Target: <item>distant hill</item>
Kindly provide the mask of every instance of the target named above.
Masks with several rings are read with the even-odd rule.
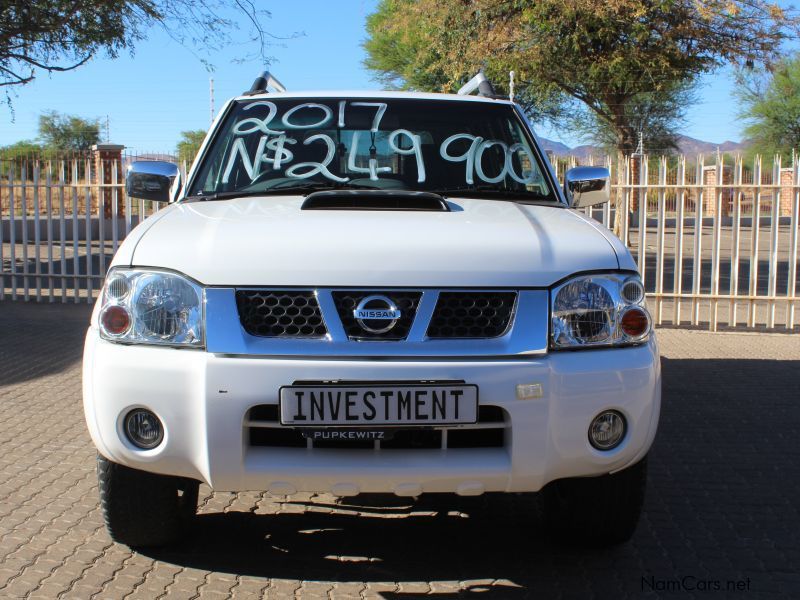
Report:
[[[727,141],[718,144],[693,138],[683,135],[678,135],[678,147],[679,153],[691,156],[702,154],[712,154],[718,151],[734,153],[743,152],[747,147],[746,143]],[[545,152],[559,156],[575,156],[582,160],[592,155],[600,157],[604,156],[605,152],[602,148],[591,145],[580,145],[571,148],[563,143],[539,137]]]
[[[746,143],[727,141],[717,144],[696,139],[686,136],[681,135],[679,138],[679,149],[682,154],[690,155],[716,153],[717,151],[735,153],[744,151],[747,147]]]
[[[568,156],[573,154],[573,149],[563,143],[555,141],[539,136],[539,140],[545,152],[561,156]]]

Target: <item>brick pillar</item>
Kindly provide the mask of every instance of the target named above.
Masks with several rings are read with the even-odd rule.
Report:
[[[112,175],[115,165],[117,172],[117,184],[124,183],[124,173],[122,169],[122,152],[124,145],[104,143],[92,146],[93,165],[98,184],[108,185],[112,183]],[[113,191],[110,187],[102,187],[98,195],[97,202],[102,202],[104,218],[112,218]],[[123,193],[118,193],[117,197],[118,201],[117,212],[118,217],[124,215]],[[100,177],[101,171],[103,175],[101,182]],[[96,205],[96,209],[100,207]]]
[[[781,187],[780,206],[780,216],[791,216],[791,213],[794,199],[795,191],[793,188],[793,170],[790,166],[789,168],[782,168],[780,171],[780,183]]]
[[[703,207],[703,214],[710,216],[715,215],[716,211],[717,177],[717,165],[711,165],[703,167],[703,182],[704,186]],[[729,216],[732,212],[732,205],[735,191],[731,188],[724,188],[721,190],[722,196],[722,216]],[[722,181],[722,185],[732,185],[733,181],[733,169],[731,165],[723,165]]]

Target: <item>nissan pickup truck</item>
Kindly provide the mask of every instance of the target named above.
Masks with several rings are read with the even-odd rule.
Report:
[[[659,420],[661,380],[657,344],[636,264],[625,246],[583,209],[609,200],[609,172],[597,167],[573,167],[561,185],[519,105],[478,86],[478,95],[392,92],[289,92],[266,73],[246,92],[223,106],[186,177],[171,163],[137,162],[128,167],[127,194],[164,205],[132,231],[114,256],[85,340],[83,394],[86,422],[97,450],[100,501],[111,538],[133,547],[169,544],[186,533],[196,512],[200,482],[219,492],[260,491],[284,498],[304,491],[346,497],[365,493],[474,496],[489,493],[519,494],[520,502],[538,503],[547,531],[579,543],[619,544],[633,535],[643,505],[647,457]]]

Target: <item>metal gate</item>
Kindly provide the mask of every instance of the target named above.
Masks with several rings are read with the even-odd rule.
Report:
[[[612,171],[612,203],[585,211],[611,229],[630,247],[643,277],[656,324],[701,326],[795,329],[799,302],[797,286],[800,169],[796,163],[785,169],[778,157],[768,166],[758,157],[750,164],[720,155],[710,161],[680,157],[634,157],[617,162],[602,160]],[[110,260],[129,231],[159,208],[157,204],[130,199],[124,192],[123,169],[132,156],[121,160],[98,161],[87,158],[52,160],[0,160],[0,299],[58,302],[92,302],[100,289]],[[559,176],[577,160],[553,160]]]

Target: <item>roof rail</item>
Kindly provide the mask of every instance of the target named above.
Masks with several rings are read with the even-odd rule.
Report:
[[[271,87],[278,92],[286,92],[287,90],[285,86],[279,81],[268,71],[265,71],[255,79],[250,89],[242,94],[246,96],[263,93],[267,93],[267,88]]]
[[[477,89],[479,96],[497,97],[494,87],[485,75],[481,69],[477,74],[458,90],[457,95],[469,95]]]

